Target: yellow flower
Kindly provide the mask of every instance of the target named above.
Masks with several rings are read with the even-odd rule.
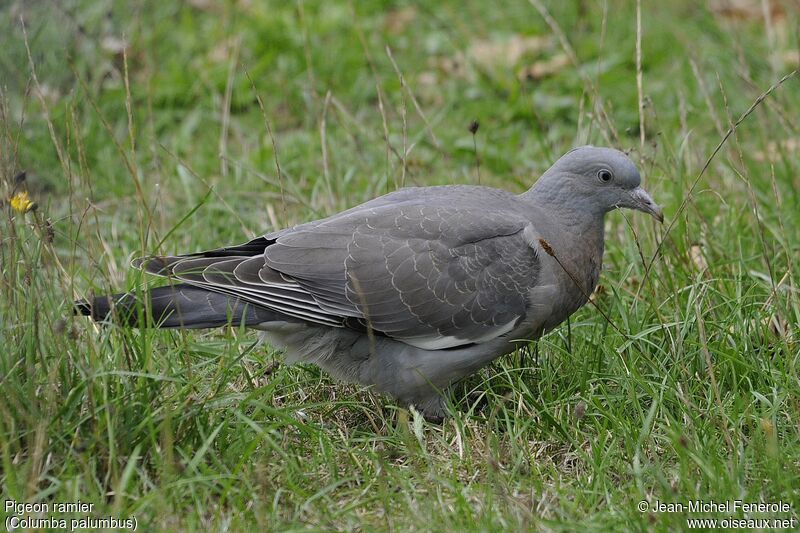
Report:
[[[9,199],[9,202],[12,208],[19,213],[23,214],[35,208],[36,204],[30,199],[27,191],[21,191]]]

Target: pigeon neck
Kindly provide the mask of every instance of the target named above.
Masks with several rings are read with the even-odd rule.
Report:
[[[556,257],[567,276],[561,278],[565,286],[565,304],[568,311],[564,318],[586,303],[588,294],[592,293],[598,282],[604,250],[604,218],[606,210],[591,198],[582,197],[569,187],[562,186],[563,181],[545,180],[544,176],[528,191],[520,195],[520,199],[528,204],[535,211],[534,220],[540,217],[549,223],[538,225],[534,224],[538,232],[555,250]]]
[[[590,201],[580,201],[583,199],[576,196],[573,190],[556,181],[547,179],[547,173],[530,189],[521,195],[520,199],[543,210],[552,215],[567,222],[571,226],[578,225],[585,226],[584,230],[594,226],[602,227],[604,216],[607,210],[600,204]]]

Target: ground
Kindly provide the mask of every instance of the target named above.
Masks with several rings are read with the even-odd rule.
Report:
[[[795,1],[561,2],[515,0],[491,5],[483,1],[351,2],[9,0],[0,4],[0,342],[0,494],[19,503],[90,502],[92,517],[134,518],[143,531],[344,529],[377,530],[672,530],[688,528],[687,517],[791,519],[800,511],[800,297],[800,159],[798,51],[798,6]],[[265,231],[321,217],[405,185],[480,183],[521,193],[564,151],[588,142],[627,150],[641,168],[645,186],[664,207],[665,225],[635,212],[609,215],[604,270],[594,302],[530,348],[500,359],[454,390],[451,418],[438,426],[363,388],[336,383],[313,366],[285,366],[279,354],[239,328],[189,333],[100,327],[70,314],[73,298],[139,287],[145,280],[127,265],[142,253],[194,251],[246,240]],[[748,514],[740,508],[691,512],[656,505],[695,502],[784,502],[790,508]],[[33,517],[86,518],[85,508],[57,514],[52,508]]]

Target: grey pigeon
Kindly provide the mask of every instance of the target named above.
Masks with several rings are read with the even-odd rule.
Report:
[[[313,362],[340,379],[368,385],[420,410],[428,419],[441,419],[445,414],[442,394],[449,386],[516,348],[516,342],[540,338],[585,304],[598,282],[604,248],[604,216],[611,210],[624,207],[642,211],[663,222],[662,211],[640,185],[640,175],[631,159],[616,149],[586,146],[569,151],[547,170],[529,191],[519,195],[487,187],[465,185],[403,188],[329,217],[270,233],[240,245],[191,254],[140,259],[133,264],[151,273],[167,277],[174,283],[147,291],[151,323],[167,328],[208,328],[233,323],[261,329],[270,344],[285,351],[288,362]],[[76,302],[78,313],[141,327],[144,315],[133,293]]]

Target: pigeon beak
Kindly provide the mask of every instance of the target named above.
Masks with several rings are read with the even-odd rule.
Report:
[[[632,204],[631,208],[650,214],[662,224],[664,220],[662,208],[656,204],[648,193],[641,187],[637,187],[631,191]]]

